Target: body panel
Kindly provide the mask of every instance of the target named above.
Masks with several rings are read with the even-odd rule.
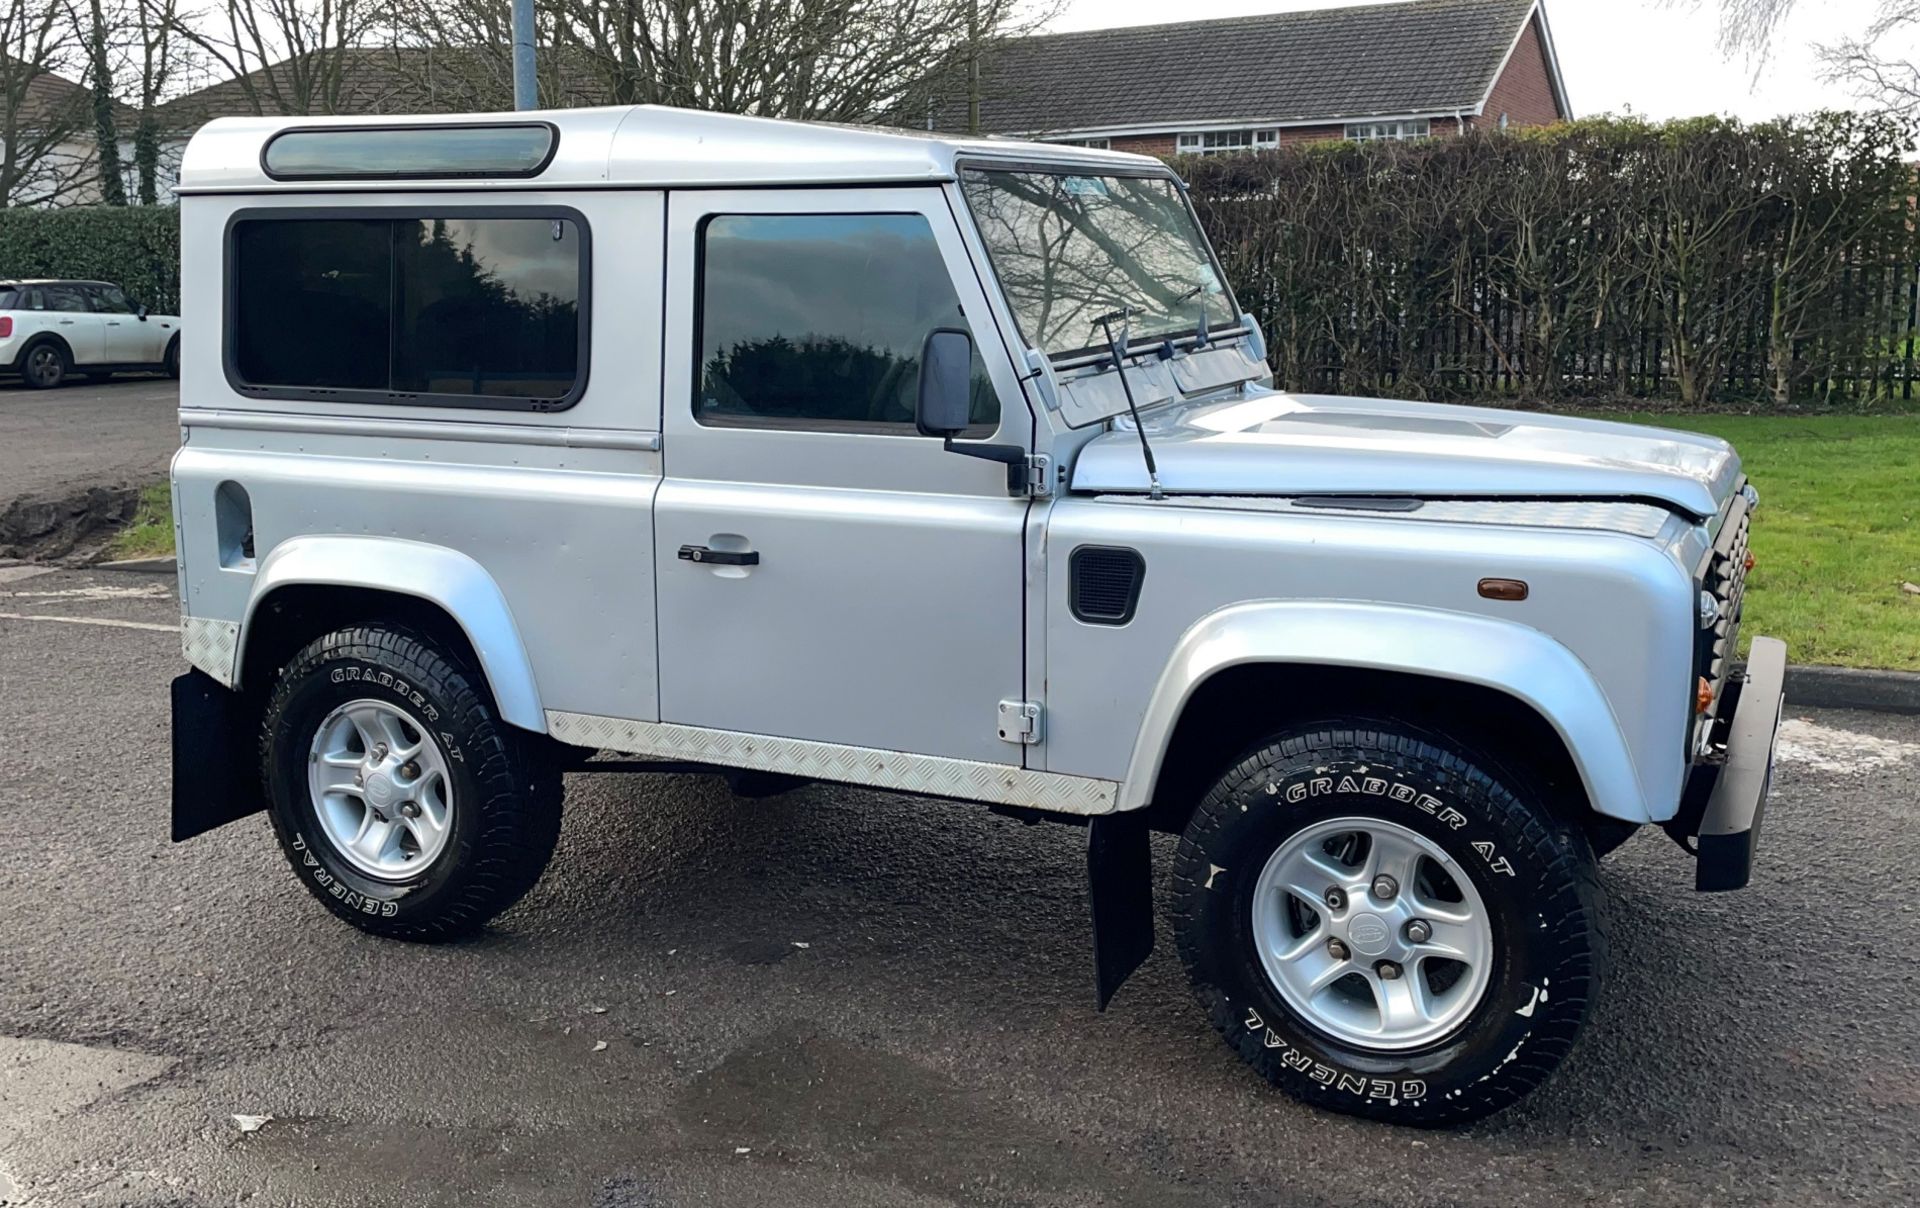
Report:
[[[511,724],[538,732],[545,722],[531,664],[511,611],[497,583],[475,559],[457,550],[394,537],[302,536],[278,544],[259,567],[239,633],[242,651],[261,606],[279,589],[299,585],[352,586],[409,595],[437,604],[463,628],[479,659],[502,717]],[[243,675],[261,670],[244,667]]]
[[[1684,776],[1690,681],[1692,583],[1662,543],[1616,533],[1401,520],[1392,514],[1330,515],[1200,508],[1136,498],[1129,502],[1072,497],[1054,502],[1047,514],[1049,561],[1061,565],[1080,544],[1133,547],[1146,561],[1145,579],[1134,621],[1122,627],[1083,624],[1072,618],[1064,575],[1052,577],[1047,626],[1048,769],[1069,774],[1128,779],[1124,806],[1145,802],[1139,773],[1157,764],[1158,752],[1134,750],[1159,730],[1148,720],[1169,708],[1163,693],[1192,689],[1176,671],[1183,643],[1209,615],[1241,605],[1269,610],[1234,661],[1292,661],[1391,667],[1488,683],[1525,699],[1553,702],[1556,690],[1536,680],[1564,675],[1592,681],[1613,721],[1593,742],[1625,745],[1631,775],[1607,774],[1608,802],[1624,816],[1664,818],[1676,804]],[[1483,577],[1523,578],[1533,589],[1524,603],[1496,602],[1477,595]],[[1587,701],[1579,718],[1550,717],[1579,753],[1588,740],[1582,728],[1604,711]],[[1536,665],[1513,661],[1506,647],[1517,643],[1552,657]],[[1471,656],[1450,647],[1470,640]]]
[[[965,315],[987,312],[940,190],[897,188],[785,193],[715,191],[674,193],[669,211],[664,439],[666,474],[655,509],[661,634],[660,718],[669,723],[986,762],[1020,765],[1022,747],[998,739],[996,705],[1022,692],[1022,540],[1027,502],[1008,496],[1004,466],[952,454],[908,428],[883,432],[702,424],[692,414],[698,376],[695,323],[699,235],[712,216],[905,214],[925,217]],[[999,441],[1025,444],[1033,422],[993,325],[974,324],[977,349],[1000,405]],[[722,566],[682,561],[678,550],[688,545],[758,554],[758,566]]]
[[[1344,601],[1260,601],[1233,605],[1207,616],[1181,637],[1153,695],[1135,745],[1121,796],[1121,808],[1138,808],[1149,803],[1165,751],[1184,705],[1198,687],[1220,670],[1252,663],[1297,663],[1405,672],[1499,689],[1535,708],[1564,739],[1580,772],[1590,802],[1598,812],[1632,821],[1651,821],[1657,809],[1641,784],[1618,721],[1591,673],[1566,647],[1541,632],[1513,622],[1461,613]]]
[[[1641,498],[1657,500],[1701,518],[1714,515],[1739,481],[1739,460],[1723,440],[1639,426],[1466,407],[1248,390],[1244,397],[1168,409],[1144,417],[1165,490],[1213,494],[1292,495],[1318,494],[1557,498]],[[1145,491],[1148,485],[1135,431],[1117,430],[1095,439],[1074,466],[1073,488],[1084,491]]]

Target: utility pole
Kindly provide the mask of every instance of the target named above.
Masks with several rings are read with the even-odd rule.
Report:
[[[516,110],[530,110],[538,108],[537,80],[535,71],[534,24],[533,0],[513,0],[513,66],[514,104]]]

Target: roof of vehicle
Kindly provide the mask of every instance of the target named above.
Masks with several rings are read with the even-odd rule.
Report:
[[[91,279],[65,278],[0,278],[0,289],[22,288],[30,286],[51,285],[96,285],[109,286],[115,283]]]
[[[247,117],[218,119],[201,128],[188,145],[181,164],[179,192],[356,190],[400,191],[433,188],[536,189],[592,187],[731,186],[929,182],[953,178],[958,160],[978,158],[1062,166],[1081,165],[1126,172],[1165,169],[1149,156],[999,139],[944,136],[890,128],[790,121],[653,106],[617,107],[461,115],[359,117]],[[419,180],[277,181],[265,174],[262,159],[268,140],[284,130],[400,126],[497,125],[529,121],[549,122],[560,133],[552,162],[534,177],[437,180],[424,187]]]

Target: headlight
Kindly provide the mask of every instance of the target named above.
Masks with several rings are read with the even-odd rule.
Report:
[[[1716,624],[1720,617],[1720,603],[1711,591],[1703,590],[1699,594],[1697,606],[1699,627],[1703,630],[1710,629]]]

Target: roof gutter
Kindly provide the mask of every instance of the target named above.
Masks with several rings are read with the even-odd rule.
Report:
[[[1008,137],[1039,140],[1093,138],[1153,137],[1184,133],[1198,133],[1248,129],[1296,129],[1306,127],[1339,126],[1357,122],[1377,122],[1443,119],[1459,111],[1441,107],[1417,112],[1356,113],[1303,119],[1277,119],[1256,117],[1188,122],[1171,121],[1145,125],[1074,128],[1010,133]]]

